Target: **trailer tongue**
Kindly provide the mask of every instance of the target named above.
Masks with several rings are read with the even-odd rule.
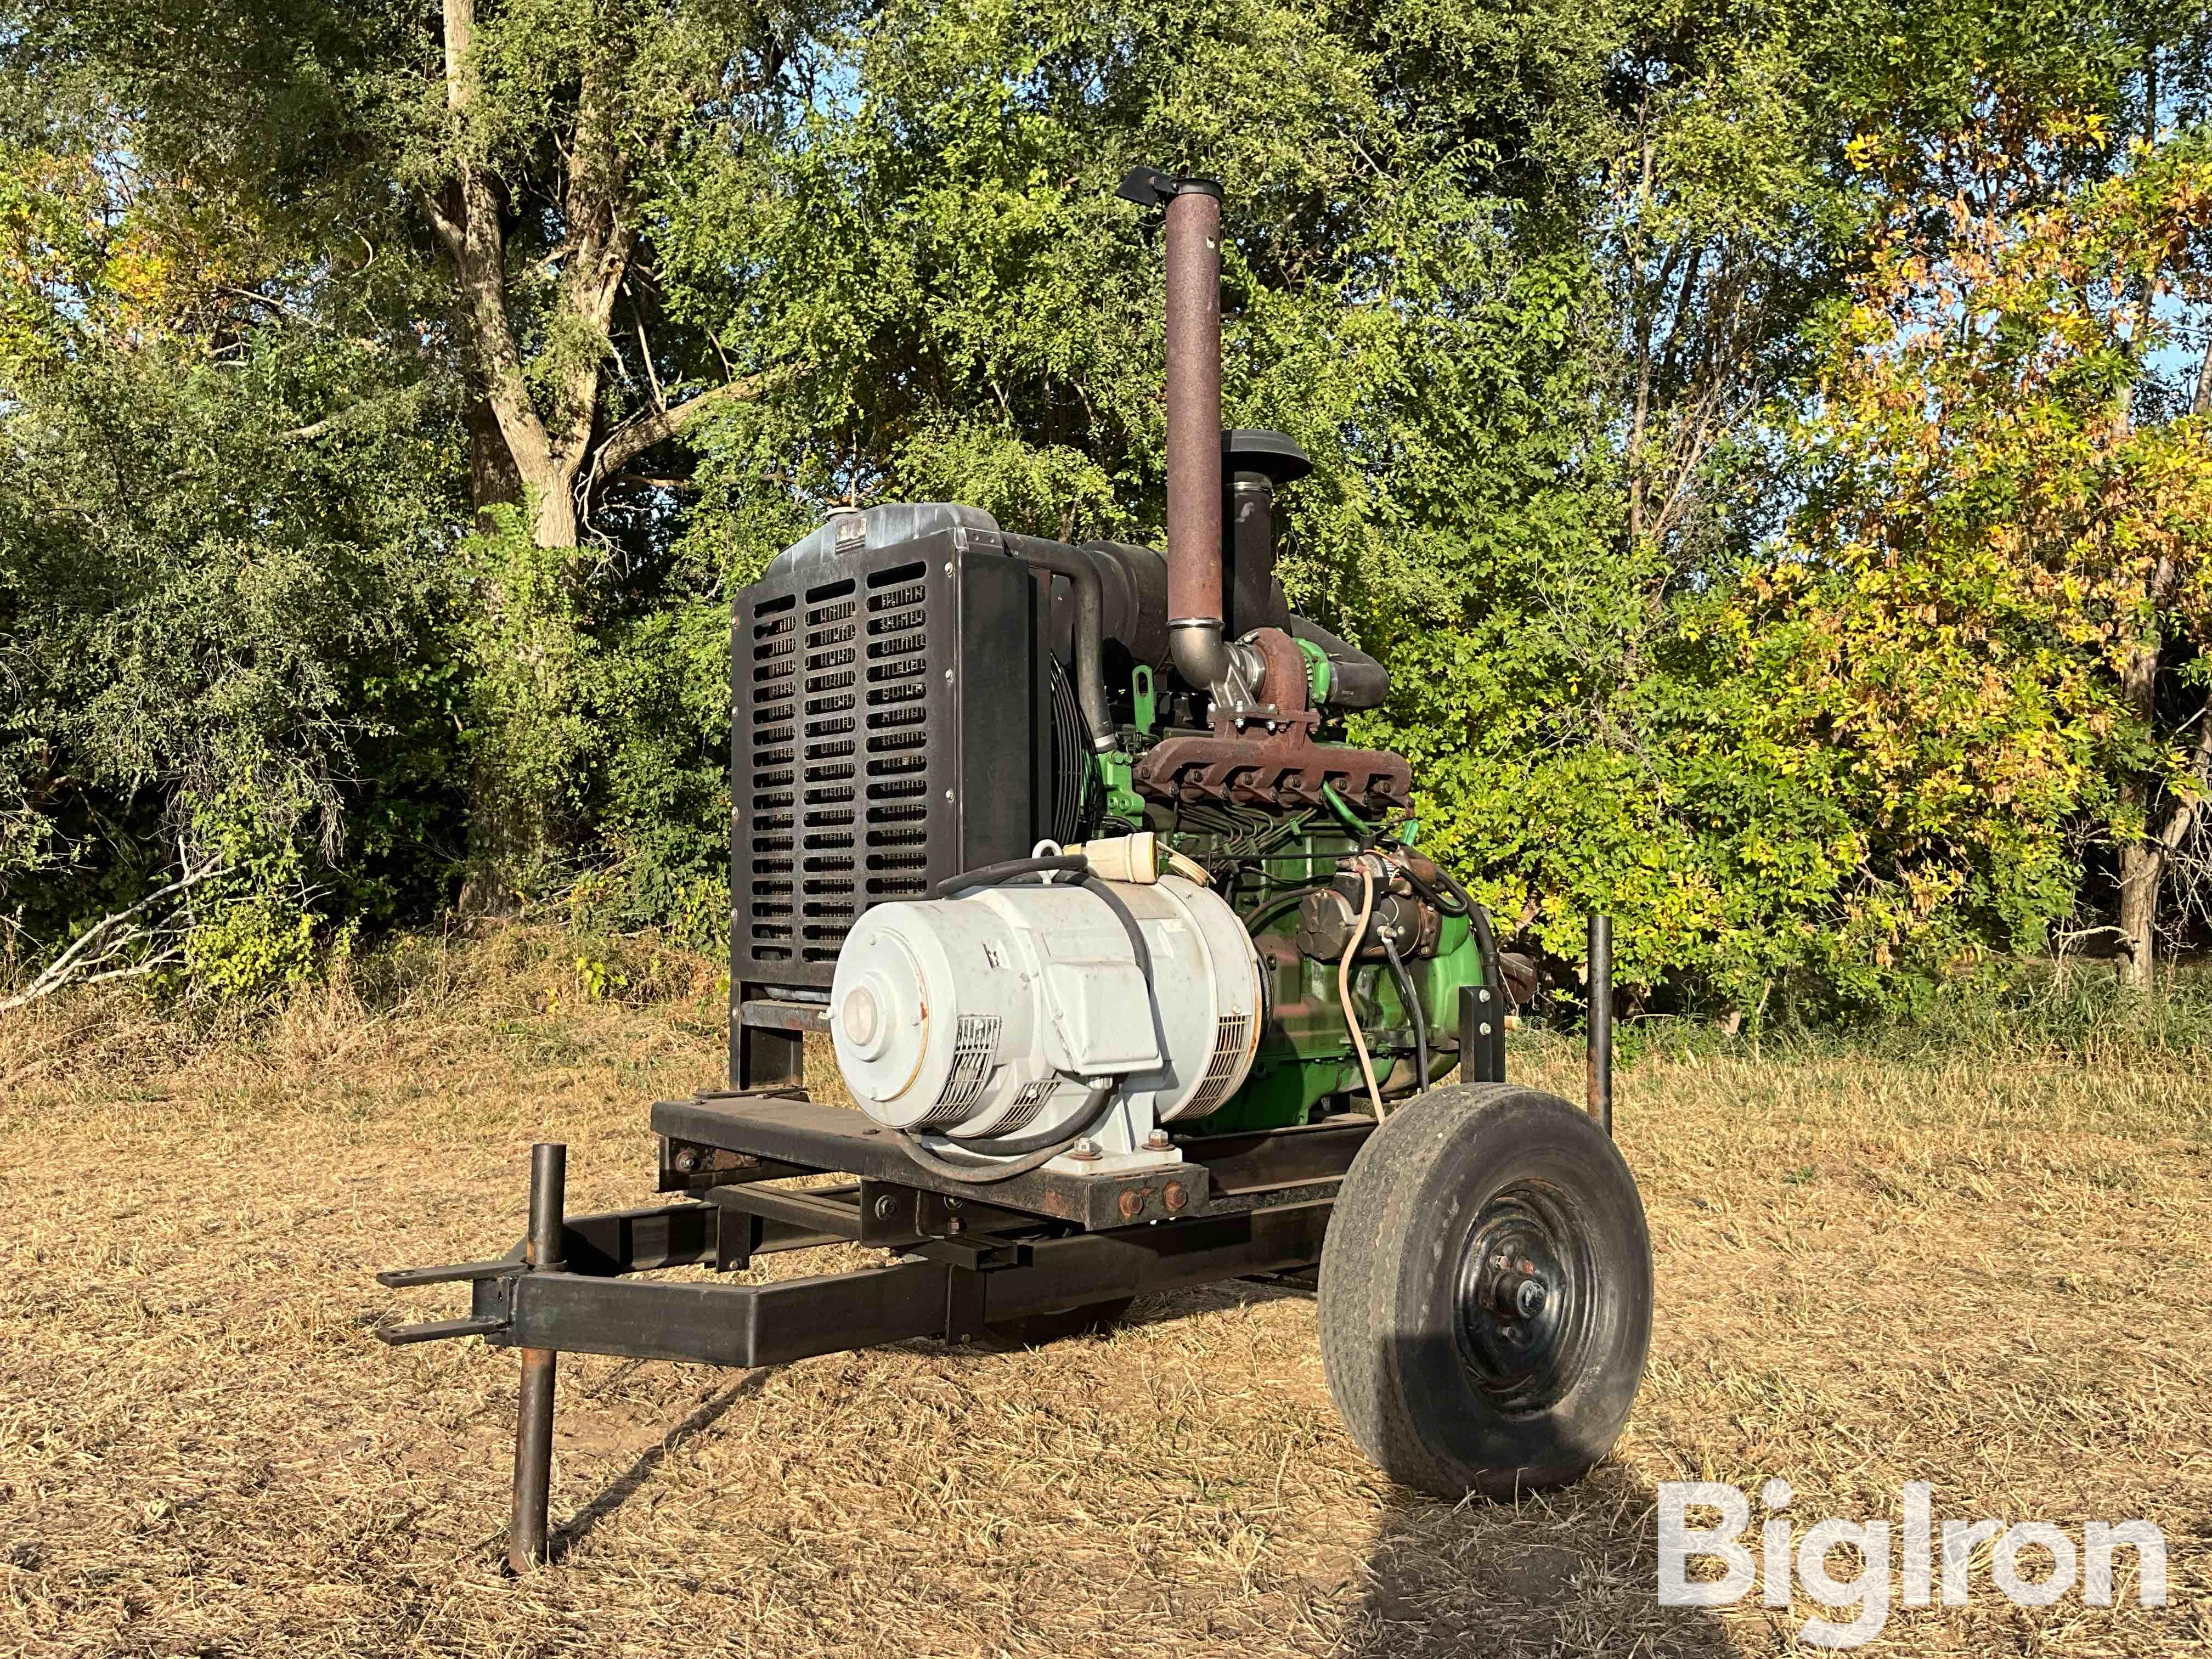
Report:
[[[1273,493],[1310,465],[1280,434],[1219,431],[1218,185],[1138,169],[1121,193],[1165,215],[1168,260],[1168,550],[1036,541],[962,506],[889,506],[836,514],[736,597],[733,623],[731,1091],[653,1106],[664,1207],[567,1218],[564,1147],[534,1149],[526,1239],[501,1260],[380,1274],[388,1287],[467,1283],[468,1316],[380,1331],[392,1344],[475,1335],[523,1353],[510,1560],[518,1570],[545,1558],[556,1356],[562,1350],[751,1367],[918,1337],[1042,1340],[1109,1324],[1139,1294],[1318,1265],[1322,1346],[1332,1393],[1360,1445],[1395,1479],[1440,1495],[1507,1494],[1576,1479],[1612,1446],[1632,1405],[1650,1336],[1650,1250],[1635,1185],[1610,1139],[1609,941],[1592,922],[1590,1114],[1505,1081],[1504,1035],[1513,968],[1464,885],[1415,848],[1405,759],[1328,739],[1334,722],[1387,694],[1382,666],[1287,606],[1273,574]],[[639,1276],[675,1267],[739,1273],[760,1255],[833,1243],[882,1248],[885,1266],[763,1283]]]

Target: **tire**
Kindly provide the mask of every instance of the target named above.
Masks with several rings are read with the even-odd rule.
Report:
[[[1049,1313],[1031,1315],[991,1323],[985,1329],[999,1342],[1013,1346],[1036,1347],[1078,1335],[1103,1334],[1120,1322],[1133,1302],[1134,1297],[1115,1298]]]
[[[1330,1394],[1357,1443],[1394,1481],[1455,1502],[1472,1491],[1497,1499],[1572,1483],[1610,1450],[1626,1422],[1644,1366],[1651,1324],[1654,1276],[1647,1225],[1633,1176],[1596,1121],[1559,1097],[1506,1083],[1436,1089],[1398,1107],[1364,1145],[1340,1186],[1324,1242],[1317,1312]]]

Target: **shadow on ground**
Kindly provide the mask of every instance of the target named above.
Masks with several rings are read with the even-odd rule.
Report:
[[[605,1484],[579,1511],[553,1529],[548,1541],[548,1557],[556,1564],[564,1560],[604,1522],[618,1510],[643,1488],[681,1443],[712,1430],[723,1416],[741,1400],[758,1392],[771,1373],[765,1368],[748,1372],[714,1394],[640,1455],[622,1473]]]
[[[1394,1491],[1368,1558],[1366,1589],[1346,1632],[1342,1651],[1367,1659],[1467,1659],[1545,1655],[1647,1655],[1657,1659],[1717,1659],[1740,1652],[1719,1620],[1707,1609],[1662,1607],[1657,1601],[1651,1489],[1626,1469],[1607,1462],[1575,1487],[1508,1504],[1474,1500],[1459,1507]]]
[[[1358,1659],[1534,1659],[1534,1656],[1638,1656],[1640,1659],[1729,1659],[1741,1651],[1717,1616],[1705,1609],[1662,1607],[1657,1602],[1653,1489],[1628,1467],[1608,1460],[1576,1486],[1503,1504],[1474,1499],[1457,1506],[1385,1486],[1379,1521],[1363,1497],[1309,1520],[1350,1546],[1321,1579],[1343,1624],[1328,1651]],[[773,1373],[765,1368],[728,1381],[606,1481],[568,1518],[558,1517],[550,1545],[555,1559],[565,1559],[620,1510],[667,1475],[664,1468],[695,1437],[715,1436],[731,1409],[760,1391]],[[1208,1304],[1312,1299],[1311,1288],[1297,1278],[1216,1285],[1139,1302],[1130,1325],[1173,1323]],[[955,1363],[1010,1346],[1000,1341],[969,1348],[918,1344]],[[1372,1537],[1363,1551],[1354,1540],[1371,1526]],[[1281,1650],[1309,1650],[1295,1638]]]

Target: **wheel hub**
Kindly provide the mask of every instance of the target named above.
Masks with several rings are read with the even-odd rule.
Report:
[[[1589,1256],[1558,1197],[1534,1185],[1507,1188],[1486,1203],[1469,1234],[1459,1277],[1457,1337],[1462,1358],[1479,1384],[1510,1409],[1536,1410],[1557,1399],[1573,1376],[1585,1309],[1590,1304]]]

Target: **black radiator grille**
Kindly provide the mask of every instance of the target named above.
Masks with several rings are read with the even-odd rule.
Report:
[[[867,578],[866,613],[866,799],[867,823],[860,908],[882,900],[923,896],[927,887],[930,769],[927,691],[930,660],[926,565],[915,562],[875,572]]]
[[[860,600],[852,577],[810,588],[805,594],[805,704],[801,757],[803,823],[800,842],[800,956],[807,962],[832,962],[857,913],[854,871],[859,811],[855,776]]]
[[[963,869],[1026,853],[1037,836],[1036,781],[1054,764],[1048,653],[1042,653],[1036,577],[974,526],[887,544],[856,545],[824,533],[781,556],[735,600],[732,640],[732,997],[807,995],[828,986],[850,927],[874,903],[927,897],[933,883]]]
[[[754,956],[772,962],[791,958],[794,937],[793,890],[798,817],[796,713],[798,622],[794,596],[763,600],[756,611],[753,629],[750,746],[751,760],[746,830],[750,854],[750,944]]]
[[[753,614],[746,830],[750,902],[745,939],[757,962],[831,964],[858,914],[875,902],[926,896],[930,878],[931,794],[939,786],[932,755],[930,590],[927,564],[911,561],[758,602]]]

